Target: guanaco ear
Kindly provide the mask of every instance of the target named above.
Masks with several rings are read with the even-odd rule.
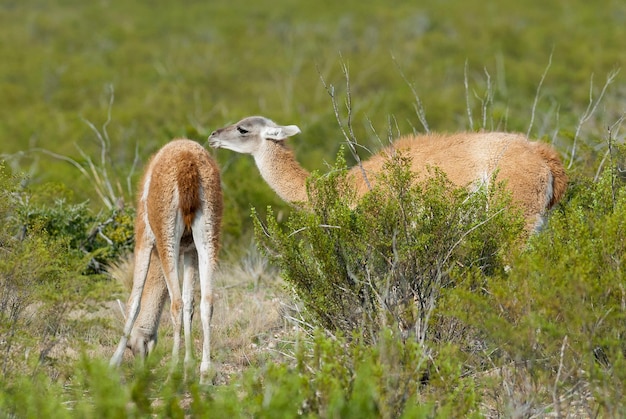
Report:
[[[298,126],[294,125],[289,125],[287,126],[264,127],[261,132],[261,136],[266,139],[283,140],[290,136],[296,135],[301,132]]]

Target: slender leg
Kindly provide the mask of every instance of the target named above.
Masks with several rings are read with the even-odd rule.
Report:
[[[138,315],[140,308],[141,298],[147,275],[150,262],[150,257],[153,245],[144,237],[143,242],[136,246],[135,251],[135,264],[133,278],[133,285],[128,304],[128,313],[121,340],[115,352],[110,361],[110,366],[119,366],[122,360],[133,325]]]
[[[177,237],[169,243],[157,243],[158,250],[170,297],[170,312],[174,335],[174,339],[172,353],[172,366],[177,365],[181,339],[182,317],[182,303],[181,291],[178,277],[178,273],[180,242],[180,237]]]
[[[194,304],[193,297],[195,278],[197,270],[197,256],[196,251],[193,249],[185,252],[184,257],[183,291],[183,318],[185,341],[185,356],[184,361],[186,366],[193,360],[192,333],[192,320],[194,312]]]
[[[200,309],[203,334],[202,360],[200,365],[201,383],[206,380],[210,367],[210,326],[213,308],[213,288],[212,279],[216,261],[214,242],[208,237],[207,228],[206,226],[194,223],[193,229],[194,241],[196,245],[198,260],[198,267],[200,282],[200,292],[201,296]]]
[[[149,354],[155,347],[158,337],[158,329],[164,305],[169,296],[160,261],[155,249],[153,249],[149,266],[146,280],[141,298],[141,307],[138,315],[135,321],[127,344],[137,358],[143,358]]]

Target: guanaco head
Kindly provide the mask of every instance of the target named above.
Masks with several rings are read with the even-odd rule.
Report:
[[[155,333],[151,333],[144,331],[133,330],[133,332],[130,337],[127,343],[127,348],[131,349],[134,356],[142,359],[146,357],[152,351],[156,345],[157,341],[157,335],[155,330]]]
[[[225,148],[240,153],[253,155],[263,148],[264,141],[282,141],[289,137],[297,134],[301,132],[299,128],[295,125],[282,126],[275,123],[270,119],[260,116],[251,116],[243,119],[235,124],[218,129],[211,134],[208,139],[210,146],[216,148]]]

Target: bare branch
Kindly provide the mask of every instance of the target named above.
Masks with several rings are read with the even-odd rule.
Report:
[[[468,116],[468,118],[470,126],[470,131],[474,131],[473,122],[472,112],[471,109],[469,93],[468,71],[468,63],[466,59],[464,69],[464,82],[466,97],[466,108]]]
[[[79,146],[75,144],[76,147],[81,155],[87,162],[89,166],[91,173],[91,177],[90,177],[95,188],[101,191],[101,195],[106,197],[105,203],[109,209],[112,209],[117,199],[115,194],[112,190],[110,183],[106,180],[102,180],[104,179],[100,176],[100,171],[95,165],[92,160]],[[102,168],[102,171],[106,173],[106,168]]]
[[[487,128],[487,117],[489,105],[493,103],[493,91],[491,83],[491,77],[486,68],[485,67],[484,71],[487,78],[487,85],[484,97],[479,97],[474,91],[474,95],[481,103],[482,125],[483,130]],[[493,126],[493,120],[492,123]]]
[[[502,208],[490,216],[486,219],[475,225],[463,233],[459,239],[450,248],[447,254],[442,261],[442,265],[446,263],[452,254],[455,248],[461,244],[467,235],[468,235],[473,231],[482,226],[491,220],[504,211],[504,208]]]
[[[92,122],[82,117],[81,118],[82,121],[87,124],[96,136],[100,143],[100,161],[101,165],[105,165],[110,143],[106,129],[107,125],[110,123],[111,117],[111,109],[113,102],[113,93],[111,90],[111,93],[108,110],[107,111],[107,119],[102,127],[102,132],[99,131]]]
[[[327,84],[321,73],[318,72],[323,85],[331,98],[332,104],[336,119],[339,125],[343,135],[346,140],[348,147],[360,170],[367,187],[371,190],[371,186],[357,151],[359,145],[353,130],[352,121],[352,106],[349,73],[348,69],[342,58],[342,69],[346,82],[346,102],[347,118],[346,125],[343,124],[338,107],[335,92],[335,86]]]
[[[78,144],[74,144],[80,155],[85,160],[86,166],[80,163],[74,159],[42,148],[36,148],[32,151],[38,151],[60,160],[68,162],[78,169],[83,176],[88,179],[97,195],[108,209],[113,209],[117,206],[122,206],[124,201],[123,193],[123,189],[119,180],[115,179],[112,180],[109,174],[109,170],[112,166],[112,162],[110,154],[111,147],[111,143],[108,131],[108,126],[112,120],[112,109],[114,102],[114,90],[111,84],[108,87],[110,93],[106,120],[103,124],[100,130],[91,122],[84,118],[80,118],[91,130],[95,135],[100,148],[100,152],[99,163],[96,163],[93,158],[84,151]],[[138,148],[136,144],[134,160],[131,168],[126,178],[128,194],[132,195],[131,179],[139,163]]]
[[[567,344],[568,338],[566,334],[563,341],[560,352],[559,366],[558,369],[557,374],[553,388],[552,397],[553,395],[553,401],[556,417],[561,417],[560,406],[560,400],[558,394],[558,384],[559,384],[563,367],[563,363],[565,348]]]
[[[92,180],[94,179],[92,177],[86,169],[75,160],[69,157],[55,153],[46,149],[38,148],[34,148],[33,151],[38,151],[50,156],[59,160],[65,161],[69,163],[79,170],[87,179]],[[106,208],[111,208],[110,202],[99,186],[96,184],[94,189],[96,193],[103,202],[108,207]]]
[[[321,224],[317,226],[320,228],[337,229],[341,229],[341,227],[339,226],[328,225],[324,224]],[[308,227],[303,227],[294,231],[287,236],[288,237],[290,237],[308,229],[310,228]]]
[[[626,118],[626,113],[623,113],[618,120],[614,123],[608,127],[607,140],[607,150],[604,155],[599,165],[594,178],[594,182],[597,182],[603,169],[605,163],[608,157],[612,157],[613,153],[613,139],[617,137],[622,124]],[[616,170],[620,171],[619,166]]]
[[[138,148],[138,143],[136,143],[135,146],[135,151],[134,156],[133,163],[129,172],[126,178],[127,188],[128,195],[131,196],[133,195],[132,188],[132,178],[139,163],[140,162]]]
[[[392,59],[406,84],[408,85],[412,92],[413,96],[415,100],[414,107],[416,114],[426,133],[429,133],[430,131],[426,116],[425,109],[419,96],[413,84],[409,82],[396,59],[392,54]]]
[[[582,127],[593,115],[596,111],[607,90],[608,86],[613,83],[613,82],[619,73],[619,69],[610,72],[607,79],[598,97],[594,101],[593,94],[593,74],[590,81],[589,102],[587,108],[579,120],[573,141],[569,164],[566,168],[570,169],[574,161],[576,153],[577,143]]]
[[[531,121],[530,121],[526,136],[530,138],[530,133],[532,129],[534,122],[536,109],[538,102],[542,86],[552,63],[553,51],[552,51],[549,57],[548,63],[543,73],[539,83],[537,87],[531,113]]]
[[[485,95],[485,99],[483,105],[482,111],[483,115],[483,128],[486,129],[487,117],[488,110],[489,106],[493,104],[493,98],[494,94],[493,91],[493,87],[491,83],[491,77],[489,73],[485,67],[484,71],[487,78],[487,85]],[[493,120],[492,122],[492,128],[493,126]]]
[[[555,126],[551,142],[554,144],[556,140],[559,131],[560,123],[560,105],[557,105],[555,113],[555,117],[556,121],[555,122]]]

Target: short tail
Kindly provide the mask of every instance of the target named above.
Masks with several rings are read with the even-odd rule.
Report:
[[[544,143],[536,142],[533,143],[548,165],[552,174],[552,196],[548,205],[548,209],[551,208],[561,200],[567,188],[568,178],[558,153],[551,147]]]
[[[199,187],[200,183],[199,172],[193,157],[190,152],[189,158],[182,158],[178,175],[178,179],[179,205],[183,218],[184,225],[186,230],[190,230],[196,211],[201,207]]]

